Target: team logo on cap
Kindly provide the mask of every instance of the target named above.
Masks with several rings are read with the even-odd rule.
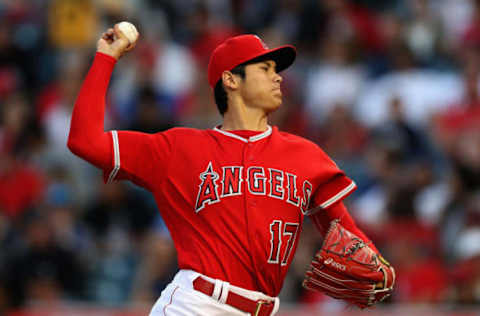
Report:
[[[269,48],[261,38],[256,35],[254,35],[260,42],[264,49],[266,50],[270,49]]]

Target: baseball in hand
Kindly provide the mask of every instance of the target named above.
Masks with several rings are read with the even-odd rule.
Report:
[[[130,44],[134,43],[137,39],[139,34],[136,28],[132,23],[125,21],[118,23],[118,27],[127,38],[128,39]]]

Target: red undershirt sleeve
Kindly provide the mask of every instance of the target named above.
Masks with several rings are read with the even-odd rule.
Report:
[[[104,182],[124,179],[129,180],[145,188],[150,189],[164,177],[170,159],[175,138],[175,129],[160,133],[150,134],[131,131],[104,131],[105,99],[110,78],[116,63],[114,58],[101,53],[97,53],[90,69],[83,83],[72,114],[70,130],[67,147],[74,153],[104,171]]]
[[[112,162],[112,138],[110,133],[104,131],[105,98],[110,78],[117,60],[112,57],[101,53],[97,53],[90,69],[83,83],[76,101],[72,115],[68,142],[67,146],[74,154],[102,169],[108,169]]]
[[[328,229],[332,220],[338,219],[341,225],[345,227],[345,228],[359,237],[371,247],[375,252],[379,253],[378,249],[376,248],[370,240],[356,225],[353,219],[344,205],[342,201],[334,204],[330,207],[326,209],[319,211],[309,216],[310,218],[319,232],[324,237]]]

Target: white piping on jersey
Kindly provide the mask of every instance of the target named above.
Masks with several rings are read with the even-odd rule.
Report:
[[[341,191],[331,198],[320,205],[321,208],[326,208],[334,203],[344,196],[356,187],[356,184],[352,181],[350,185],[349,185]]]
[[[347,194],[351,191],[356,187],[356,184],[352,181],[350,184],[334,196],[329,199],[320,205],[311,209],[306,211],[303,215],[311,215],[322,209],[324,209],[328,207],[336,202]]]
[[[120,168],[120,159],[119,144],[117,131],[112,131],[111,133],[113,142],[114,156],[114,167],[111,172],[108,179],[107,183],[112,183],[115,178]]]
[[[230,137],[237,139],[246,143],[250,142],[254,142],[269,136],[272,132],[272,130],[271,126],[267,125],[267,130],[264,132],[257,135],[252,136],[247,139],[230,132],[222,130],[216,127],[213,130],[223,134]]]

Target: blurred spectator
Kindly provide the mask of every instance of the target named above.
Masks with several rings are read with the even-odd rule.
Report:
[[[465,61],[463,77],[463,98],[449,106],[446,110],[438,113],[434,118],[433,123],[435,140],[439,143],[442,148],[451,160],[454,168],[458,173],[462,185],[469,191],[477,190],[480,186],[478,179],[480,162],[480,103],[479,84],[480,56],[478,52],[472,51]]]
[[[134,274],[137,268],[138,260],[134,252],[132,241],[125,232],[118,227],[114,227],[109,230],[107,235],[97,245],[97,249],[91,252],[92,257],[90,264],[88,284],[88,299],[98,304],[112,306],[121,304],[127,301],[131,292]]]
[[[83,297],[85,273],[78,259],[78,255],[71,250],[62,248],[54,239],[51,227],[46,218],[48,210],[33,210],[25,215],[24,227],[22,231],[21,247],[17,247],[7,262],[6,275],[7,291],[11,304],[15,306],[37,302],[52,304],[67,299],[78,299]]]
[[[157,104],[154,90],[150,86],[146,86],[139,89],[138,103],[136,106],[137,110],[137,114],[128,129],[148,133],[154,133],[166,130],[175,126],[171,113],[167,112],[167,106],[161,106]]]
[[[417,68],[411,52],[403,42],[391,48],[389,57],[394,67],[392,71],[384,76],[370,82],[364,86],[363,93],[359,98],[355,106],[355,114],[362,123],[371,128],[385,122],[389,116],[389,102],[393,97],[401,99],[404,105],[404,112],[406,121],[415,126],[423,128],[428,124],[433,113],[457,99],[461,93],[461,85],[457,75],[450,73],[445,73],[433,70]]]
[[[97,0],[92,3],[95,8],[97,15],[101,13],[102,20],[103,24],[102,27],[108,27],[120,21],[127,20],[132,21],[132,23],[138,24],[135,18],[141,13],[149,9],[144,5],[144,1],[128,0]],[[97,38],[93,38],[92,41],[98,40]]]
[[[443,53],[443,47],[439,47],[440,41],[443,34],[442,26],[438,17],[434,15],[429,6],[429,0],[409,0],[408,3],[411,15],[410,20],[405,31],[406,35],[406,41],[409,47],[416,58],[418,60],[424,65],[428,64],[435,65],[436,59],[438,53]]]
[[[460,304],[476,304],[480,303],[480,296],[478,292],[480,285],[480,232],[480,194],[477,192],[469,196],[467,205],[465,205],[465,212],[463,218],[463,226],[457,233],[454,243],[454,254],[457,259],[454,265],[451,275],[453,279],[454,288],[454,301]]]
[[[453,290],[452,292],[451,301],[462,306],[477,306],[480,302],[480,296],[478,293],[478,289],[480,285],[480,277],[479,273],[480,269],[480,257],[478,254],[469,259],[461,260],[456,264],[450,275]],[[470,240],[477,244],[479,236],[465,236],[468,238],[474,237]]]
[[[480,237],[480,227],[472,227],[464,230],[460,235],[458,239],[458,244],[456,245],[455,252],[456,256],[462,261],[466,261],[476,257],[480,254],[480,248],[477,242]]]
[[[419,163],[416,166],[413,173],[413,177],[417,180],[419,190],[414,198],[414,206],[418,220],[425,226],[433,226],[435,227],[439,225],[444,215],[444,212],[453,195],[452,189],[449,183],[449,174],[440,174],[434,170],[436,170],[435,166],[431,164],[427,160]]]
[[[1,112],[2,125],[0,125],[0,212],[12,219],[24,212],[26,208],[31,206],[35,203],[40,201],[45,188],[45,180],[41,172],[20,158],[25,145],[26,135],[29,113],[25,98],[21,95],[12,95],[3,105]]]
[[[366,74],[359,64],[355,64],[349,52],[351,51],[348,41],[343,41],[334,36],[323,39],[322,52],[319,64],[312,68],[307,78],[306,94],[307,114],[312,118],[311,123],[317,125],[325,121],[326,119],[334,109],[338,105],[347,107],[347,111],[349,111],[357,98],[363,86]]]
[[[372,135],[375,140],[389,147],[397,149],[402,156],[403,162],[407,164],[414,162],[424,161],[428,159],[432,158],[431,148],[427,136],[423,133],[423,129],[417,127],[407,120],[406,113],[402,99],[393,96],[389,103],[389,119],[385,122],[372,129]]]
[[[6,314],[9,307],[9,302],[5,286],[3,283],[3,281],[0,281],[0,313],[5,314]],[[2,276],[2,280],[4,279]]]
[[[47,219],[52,231],[53,237],[60,246],[66,249],[76,250],[80,257],[85,255],[91,245],[91,238],[88,234],[85,226],[82,222],[78,220],[78,211],[75,206],[73,197],[74,193],[68,180],[68,171],[57,165],[57,168],[50,171],[49,176],[50,179],[44,201],[45,208],[49,208],[49,213]]]
[[[241,1],[235,5],[233,15],[237,26],[241,26],[247,33],[251,33],[256,31],[269,24],[273,21],[276,10],[278,7],[275,1],[271,0],[261,1],[248,0],[244,1]]]
[[[459,43],[467,47],[473,48],[477,48],[480,44],[480,4],[477,0],[473,0],[471,3],[472,6],[471,11],[471,19],[469,19],[469,23],[465,29],[462,37],[461,38],[463,42]]]
[[[239,32],[231,28],[231,26],[225,23],[225,20],[219,20],[209,9],[207,2],[197,2],[192,11],[187,17],[187,25],[190,29],[192,37],[189,42],[189,46],[196,61],[200,68],[207,65],[211,54],[217,45],[221,43],[226,39],[238,33]],[[255,6],[257,9],[267,2],[265,2],[259,6]],[[251,16],[247,20],[252,21]]]
[[[74,198],[75,202],[83,205],[88,198],[94,194],[96,187],[92,185],[93,181],[92,178],[98,176],[98,172],[86,162],[73,155],[66,147],[70,122],[71,114],[81,81],[82,77],[86,70],[86,65],[87,61],[81,51],[73,50],[71,51],[64,51],[59,57],[58,61],[61,65],[59,72],[56,76],[55,80],[41,90],[36,101],[36,114],[38,122],[43,128],[45,132],[45,143],[36,150],[35,156],[31,157],[35,162],[36,165],[48,171],[58,168],[62,168],[68,171],[68,176],[70,184],[75,192]]]
[[[376,15],[370,9],[352,1],[344,0],[328,0],[322,1],[322,5],[328,13],[327,36],[336,38],[340,41],[351,42],[358,44],[358,49],[368,54],[374,53],[382,48],[382,40],[377,23],[378,23]]]
[[[421,166],[411,169],[403,167],[403,175],[397,174],[395,182],[390,184],[386,197],[385,209],[389,219],[382,226],[373,228],[376,237],[380,242],[379,247],[384,255],[388,257],[395,265],[397,280],[397,288],[394,299],[399,302],[432,303],[444,301],[448,292],[447,268],[444,264],[437,229],[433,226],[427,226],[420,222],[417,217],[418,212],[415,208],[415,198],[419,191],[428,183],[426,175],[420,172]],[[421,278],[421,284],[412,285]]]
[[[38,105],[38,109],[39,119],[45,127],[49,150],[54,152],[58,155],[66,153],[65,146],[68,136],[68,127],[70,123],[71,112],[82,80],[82,76],[85,72],[85,60],[82,54],[78,51],[65,52],[61,57],[59,61],[62,65],[56,81],[45,91],[48,95],[38,101],[44,101]]]
[[[171,280],[178,270],[175,251],[173,243],[169,237],[156,233],[150,233],[139,247],[141,257],[133,285],[131,299],[135,302],[142,302],[150,305],[156,301],[164,288]]]
[[[135,238],[141,238],[153,227],[154,221],[159,212],[152,205],[147,203],[147,200],[135,190],[130,189],[124,183],[119,184],[114,184],[102,185],[99,195],[87,209],[84,215],[85,222],[97,242],[102,243],[106,242],[110,233],[116,230],[130,234]]]
[[[453,254],[446,258],[448,261],[453,262],[458,259],[463,260],[475,255],[476,247],[471,246],[480,240],[478,234],[466,234],[468,230],[475,233],[475,229],[480,226],[480,210],[479,197],[477,192],[469,194],[458,185],[444,212],[444,216],[441,223],[442,233],[442,245],[445,251],[455,249]],[[465,243],[461,244],[463,240]]]
[[[344,161],[363,153],[368,140],[367,130],[361,125],[356,122],[346,107],[341,104],[337,104],[328,115],[326,121],[318,131],[318,135],[316,138],[321,147],[333,157],[337,160]]]
[[[409,219],[409,215],[404,215],[402,219],[395,218],[391,223],[386,226],[382,233],[385,242],[384,246],[381,250],[395,265],[397,280],[397,287],[393,299],[398,302],[423,303],[436,303],[445,301],[448,293],[448,287],[447,270],[438,254],[438,248],[436,244],[438,238],[435,231],[427,228],[414,220]]]
[[[278,2],[279,7],[277,13],[275,17],[274,28],[286,38],[286,42],[294,42],[298,40],[300,35],[301,29],[301,25],[302,21],[298,18],[304,12],[301,12],[305,9],[306,3],[303,1],[283,0]],[[273,47],[277,47],[277,43],[272,43],[271,46]],[[270,44],[272,42],[267,40]]]
[[[48,25],[49,29],[48,36],[53,45],[61,49],[76,47],[84,47],[95,41],[98,30],[98,17],[96,7],[93,1],[89,0],[51,0],[49,3]]]
[[[7,216],[12,220],[22,214],[26,209],[34,204],[39,202],[45,189],[43,176],[36,170],[15,160],[9,153],[0,153],[0,212]]]
[[[149,233],[159,212],[151,204],[147,204],[148,200],[137,192],[120,183],[116,184],[102,185],[99,197],[87,210],[84,216],[84,220],[93,238],[94,243],[93,256],[91,262],[91,277],[89,281],[89,298],[103,304],[120,304],[129,298],[132,290],[135,274],[142,259],[136,253],[138,248],[148,241]]]
[[[5,15],[0,13],[1,18],[0,27],[0,101],[5,100],[8,96],[18,90],[22,85],[24,78],[20,67],[24,64],[22,60],[23,55],[15,44],[13,36],[13,26],[10,20]]]
[[[0,130],[1,143],[2,151],[4,151],[22,155],[23,148],[25,144],[24,139],[25,133],[29,130],[30,126],[28,126],[30,122],[31,113],[28,106],[26,96],[18,92],[12,94],[3,102],[0,114],[1,121]]]
[[[355,212],[358,216],[360,221],[371,226],[375,226],[376,222],[384,223],[394,216],[392,207],[387,201],[404,188],[409,188],[408,199],[399,199],[404,203],[410,202],[402,211],[410,212],[408,214],[413,217],[417,215],[414,209],[414,198],[428,183],[428,173],[421,173],[424,162],[432,157],[425,135],[411,125],[406,119],[402,101],[398,98],[391,98],[389,106],[389,119],[375,128],[370,130],[370,140],[367,156],[371,169],[359,175],[368,175],[366,179],[360,177],[361,189],[366,191],[354,202]],[[353,135],[360,135],[358,131]]]
[[[442,40],[447,49],[447,50],[455,52],[458,46],[462,41],[462,36],[470,24],[475,13],[476,12],[475,7],[476,0],[465,0],[461,1],[453,0],[429,0],[432,13],[439,16],[444,30],[444,36]]]
[[[141,41],[133,52],[134,55],[127,58],[120,63],[115,75],[111,89],[113,114],[121,126],[128,126],[132,124],[132,119],[138,114],[137,103],[144,87],[153,88],[152,92],[160,115],[165,114],[171,119],[175,119],[177,114],[182,111],[184,103],[193,86],[196,75],[196,69],[192,55],[185,47],[170,40],[164,17],[161,12],[150,12],[150,20],[146,21]]]

